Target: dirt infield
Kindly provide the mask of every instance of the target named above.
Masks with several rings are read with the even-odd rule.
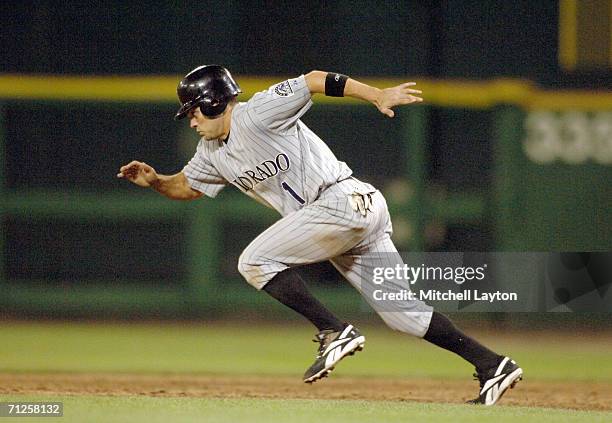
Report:
[[[249,376],[162,374],[158,375],[142,374],[60,374],[0,373],[0,394],[89,395],[130,395],[184,397],[313,399],[348,399],[458,403],[476,396],[477,382],[424,379],[387,379],[332,377],[309,386],[304,384],[296,377],[269,377]],[[504,405],[563,408],[590,410],[612,410],[612,384],[583,382],[562,383],[524,380],[513,390],[506,393],[502,401]]]

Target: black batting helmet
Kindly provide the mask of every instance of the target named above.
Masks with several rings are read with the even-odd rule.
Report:
[[[221,66],[217,65],[205,65],[197,68],[188,73],[179,83],[177,89],[178,96],[181,106],[175,116],[176,120],[184,118],[188,112],[196,107],[200,107],[201,112],[206,116],[213,117],[223,113],[231,99],[241,93],[240,88],[233,78],[228,70]]]

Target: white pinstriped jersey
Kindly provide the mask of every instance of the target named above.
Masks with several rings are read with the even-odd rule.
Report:
[[[352,175],[352,171],[345,163],[338,160],[326,144],[299,119],[312,106],[311,95],[303,75],[297,78],[282,82],[254,95],[248,102],[236,104],[232,112],[229,138],[225,143],[221,140],[200,140],[195,154],[183,170],[191,187],[213,198],[228,184],[233,184],[244,193],[261,203],[276,210],[284,216],[313,202],[325,188]]]
[[[372,292],[380,288],[370,276],[377,267],[394,268],[403,263],[390,237],[392,229],[386,202],[382,194],[369,184],[350,178],[352,172],[344,162],[338,161],[326,144],[299,119],[312,106],[311,97],[304,76],[283,82],[255,95],[247,103],[238,103],[233,109],[228,142],[201,139],[194,156],[183,169],[191,187],[210,197],[215,197],[225,186],[232,184],[250,197],[280,212],[283,217],[254,239],[240,255],[238,269],[248,283],[260,290],[278,274],[291,267],[329,260],[375,309],[390,327],[421,337],[426,333],[432,314],[432,308],[419,300],[393,301],[381,308],[372,299]],[[372,197],[372,210],[365,216],[353,210],[348,197],[354,192],[370,193]],[[411,289],[409,285],[398,284],[390,280],[386,289],[392,292]]]

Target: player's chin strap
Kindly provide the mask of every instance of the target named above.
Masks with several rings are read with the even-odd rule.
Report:
[[[370,208],[372,204],[372,193],[360,193],[355,191],[349,195],[349,200],[351,204],[352,208],[355,212],[359,212],[362,216],[366,217],[368,212],[372,212]]]

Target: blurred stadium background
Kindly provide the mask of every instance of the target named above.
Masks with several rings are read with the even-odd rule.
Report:
[[[244,89],[243,99],[279,80],[315,69],[340,71],[382,86],[415,79],[423,90],[426,105],[401,109],[394,120],[383,119],[371,105],[322,97],[304,119],[361,178],[372,182],[386,193],[393,213],[397,247],[412,251],[606,251],[612,248],[612,53],[610,1],[489,1],[380,2],[270,3],[255,9],[250,2],[208,2],[188,7],[172,2],[150,2],[137,5],[115,1],[79,5],[68,1],[2,2],[0,98],[0,188],[2,195],[0,238],[0,304],[4,315],[22,317],[187,318],[237,316],[236,310],[283,312],[242,282],[235,265],[240,251],[278,216],[228,188],[218,200],[187,204],[171,202],[115,178],[117,167],[133,159],[145,160],[164,173],[177,172],[192,155],[197,139],[185,125],[173,121],[176,82],[190,69],[204,63],[221,63],[232,71]],[[319,293],[340,310],[359,311],[357,298],[330,266],[323,264],[303,270]]]
[[[145,401],[133,397],[131,421],[156,421],[143,410],[152,404],[168,422],[168,403],[150,396],[211,396],[196,386],[217,386],[218,379],[185,379],[172,388],[164,377],[139,385],[118,373],[171,373],[227,375],[227,392],[217,391],[206,402],[183,402],[198,422],[203,407],[218,418],[271,421],[268,409],[259,410],[256,400],[269,392],[241,390],[230,381],[238,375],[291,376],[279,384],[300,398],[327,394],[291,385],[311,358],[310,325],[245,284],[235,268],[241,250],[279,216],[229,188],[216,199],[179,204],[115,178],[119,166],[133,159],[144,160],[163,173],[176,173],[193,154],[197,139],[184,122],[174,122],[176,84],[185,73],[201,64],[219,63],[229,68],[243,88],[242,100],[278,81],[316,69],[342,72],[381,87],[412,80],[422,89],[426,104],[399,109],[393,121],[385,118],[370,105],[320,96],[304,119],[359,176],[385,192],[393,216],[396,245],[403,251],[612,251],[612,2],[608,0],[488,0],[281,2],[217,1],[206,2],[122,1],[77,2],[1,1],[0,52],[0,363],[2,398],[24,398],[22,394],[145,394]],[[454,317],[483,335],[486,342],[513,353],[535,382],[508,399],[511,404],[609,410],[611,323],[610,314],[563,313],[489,314],[461,313]],[[375,376],[416,381],[414,388],[380,390],[381,397],[447,402],[466,400],[467,368],[458,358],[406,338],[389,336],[372,314],[330,266],[324,263],[301,269],[320,299],[346,318],[365,323],[371,346],[322,387],[360,384],[341,377]],[[368,403],[364,409],[400,413],[381,420],[405,422],[405,413],[433,420],[478,421],[475,411],[457,408],[426,408]],[[88,421],[108,421],[107,409],[123,410],[129,404],[91,397],[63,398],[71,410],[98,410]],[[355,421],[351,403],[300,404],[300,408],[325,407],[331,421]],[[539,411],[521,416],[521,421],[558,421],[566,415]],[[81,380],[57,379],[49,372],[86,373]],[[572,415],[575,421],[610,420],[607,415]],[[443,393],[452,379],[459,381],[445,398],[425,397],[431,392]],[[501,410],[496,421],[515,421],[515,412]],[[371,392],[342,394],[336,398],[370,398]],[[289,417],[293,422],[308,414],[301,408]],[[525,327],[540,328],[526,343]],[[419,378],[429,378],[430,390],[421,391]],[[215,396],[239,398],[236,403],[218,401]],[[273,378],[262,385],[277,386]]]

